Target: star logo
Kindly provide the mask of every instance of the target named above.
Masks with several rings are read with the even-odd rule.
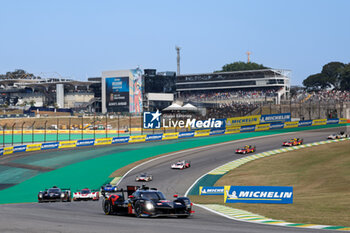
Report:
[[[144,112],[143,125],[144,128],[147,129],[159,129],[161,127],[161,123],[160,116],[163,114],[161,114],[158,109],[156,112]]]
[[[158,120],[159,122],[159,117],[161,116],[161,112],[160,114],[158,108],[156,112],[157,113],[151,113],[151,114],[153,117],[151,121],[152,123],[154,120]]]

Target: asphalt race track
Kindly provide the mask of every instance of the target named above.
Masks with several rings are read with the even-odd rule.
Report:
[[[198,207],[194,207],[196,213],[188,219],[166,218],[157,218],[147,219],[123,216],[104,216],[101,205],[102,201],[98,202],[47,203],[16,204],[0,205],[0,232],[24,232],[28,233],[49,232],[70,232],[74,233],[101,232],[126,232],[130,233],[139,232],[151,233],[180,232],[202,233],[223,232],[257,233],[292,232],[321,232],[321,230],[291,228],[234,221],[209,212]],[[147,172],[153,175],[153,180],[146,185],[156,187],[165,193],[170,200],[175,193],[182,196],[196,180],[205,173],[225,163],[244,156],[234,154],[234,149],[248,144],[257,145],[257,153],[269,150],[281,148],[281,142],[294,137],[300,137],[304,139],[304,144],[324,140],[329,134],[339,131],[345,131],[345,129],[335,128],[289,133],[285,135],[271,135],[267,137],[241,140],[203,148],[192,149],[187,151],[178,152],[171,156],[165,157],[143,165],[134,170],[123,179],[119,186],[123,187],[127,184],[143,184],[135,182],[135,176],[142,172]],[[191,168],[183,170],[170,170],[170,164],[182,159],[191,160]],[[328,230],[324,232],[334,232]]]

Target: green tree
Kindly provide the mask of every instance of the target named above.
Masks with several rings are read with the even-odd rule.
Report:
[[[340,84],[342,90],[348,90],[349,92],[350,88],[350,63],[346,65],[342,70],[340,76],[341,81]]]
[[[341,79],[341,75],[342,71],[345,66],[345,64],[340,62],[331,62],[323,66],[321,73],[326,77],[328,82],[333,85],[336,89],[340,89]]]
[[[304,80],[303,79],[303,84],[307,89],[312,90],[316,90],[323,89],[331,87],[331,84],[328,79],[325,75],[321,73],[317,73],[309,76]]]
[[[21,69],[18,69],[12,72],[7,72],[5,75],[6,78],[11,79],[26,79],[35,78],[39,78],[41,77],[36,77],[34,74],[28,73],[25,71]]]
[[[269,69],[269,67],[266,67],[261,64],[259,64],[252,62],[247,63],[240,61],[239,62],[235,62],[233,63],[227,64],[223,66],[221,71],[218,72],[222,72],[239,71],[250,70],[256,70],[265,69]]]

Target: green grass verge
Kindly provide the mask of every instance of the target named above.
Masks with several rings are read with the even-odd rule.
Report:
[[[350,202],[350,141],[341,142],[302,149],[291,152],[283,153],[253,161],[243,165],[229,172],[216,182],[216,186],[232,185],[255,186],[294,186],[294,203],[286,205],[270,204],[252,204],[238,203],[225,205],[235,208],[242,209],[274,219],[280,219],[290,222],[312,224],[349,226],[350,220],[349,208]],[[191,196],[196,203],[208,204],[210,203],[223,204],[223,196]]]
[[[79,162],[48,172],[39,174],[23,182],[4,190],[0,191],[0,204],[9,203],[14,203],[33,202],[37,200],[37,193],[41,190],[56,185],[63,188],[70,188],[74,191],[83,188],[88,187],[93,189],[98,188],[103,184],[110,181],[109,175],[118,169],[139,160],[152,157],[161,154],[197,147],[246,138],[283,133],[324,128],[340,127],[340,125],[326,125],[324,126],[316,126],[300,128],[295,128],[278,130],[247,133],[226,135],[198,138],[194,138],[183,140],[175,140],[170,143],[149,147],[142,148],[118,153],[108,153],[104,156]],[[104,150],[104,147],[96,147],[95,150]]]

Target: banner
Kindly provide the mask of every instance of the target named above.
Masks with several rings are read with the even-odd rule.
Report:
[[[13,153],[21,152],[25,152],[26,151],[26,147],[28,146],[25,145],[22,145],[18,146],[14,146],[13,149]]]
[[[327,119],[326,125],[327,123],[327,125],[330,124],[339,124],[339,119],[337,118],[333,119]]]
[[[270,130],[275,129],[283,129],[284,127],[284,123],[271,123],[270,126]]]
[[[317,120],[313,120],[312,123],[313,127],[315,125],[326,125],[327,124],[327,120],[325,119],[315,119]]]
[[[175,133],[164,133],[162,137],[162,140],[164,140],[177,139],[178,138],[178,134],[180,133],[177,132]]]
[[[225,129],[213,129],[210,131],[210,135],[217,135],[224,134],[225,133]]]
[[[312,120],[307,120],[305,121],[299,121],[298,126],[298,127],[311,126],[312,124]]]
[[[225,186],[224,199],[224,203],[259,203],[280,204],[293,204],[293,187],[285,186]]]
[[[130,136],[129,142],[144,142],[146,139],[146,135],[141,135],[137,136]]]
[[[199,195],[224,195],[224,186],[217,186],[213,187],[203,186],[205,187],[201,186],[199,188]]]
[[[256,125],[260,123],[260,119],[261,115],[253,115],[255,116],[237,117],[231,118],[227,118],[226,123],[226,127],[237,126],[252,125]]]
[[[86,146],[90,146],[94,145],[95,141],[94,139],[86,139],[84,140],[78,140],[76,146],[79,147]]]
[[[261,115],[260,122],[261,123],[265,123],[282,122],[291,121],[291,114],[289,113],[282,113],[280,114],[273,114],[265,115]]]
[[[97,138],[99,139],[95,139],[95,141],[94,145],[105,145],[112,144],[112,142],[113,138]]]
[[[260,131],[269,130],[270,128],[270,124],[259,124],[261,125],[256,125],[255,130],[256,131]]]
[[[59,146],[59,142],[52,142],[48,143],[42,143],[41,148],[41,150],[53,149],[57,149]]]
[[[340,118],[339,120],[339,124],[346,124],[347,123],[347,119],[345,118]]]
[[[39,143],[41,144],[31,144],[27,145],[26,150],[27,151],[36,151],[41,150],[41,145],[43,144]]]
[[[229,127],[231,128],[226,128],[225,133],[226,134],[239,133],[240,131],[240,127]]]
[[[187,138],[194,137],[194,131],[190,131],[186,132],[179,132],[178,138]]]
[[[251,125],[253,126],[241,126],[240,131],[241,132],[251,132],[255,131],[255,125]]]
[[[198,130],[196,131],[195,132],[194,137],[207,136],[211,135],[210,134],[210,130]]]
[[[299,126],[299,122],[297,121],[293,121],[291,122],[285,122],[284,124],[284,128],[291,128],[298,127]]]
[[[14,153],[13,152],[13,147],[6,147],[4,148],[3,149],[3,155],[6,155]]]
[[[4,151],[2,147],[0,150],[0,155],[3,155]]]
[[[146,137],[146,141],[149,141],[162,140],[162,138],[163,134],[154,134],[150,135],[147,135]]]
[[[113,137],[112,144],[121,143],[128,143],[129,141],[129,136],[124,136],[126,137]]]
[[[71,148],[76,147],[76,142],[78,141],[61,141],[63,142],[59,142],[59,148]]]

